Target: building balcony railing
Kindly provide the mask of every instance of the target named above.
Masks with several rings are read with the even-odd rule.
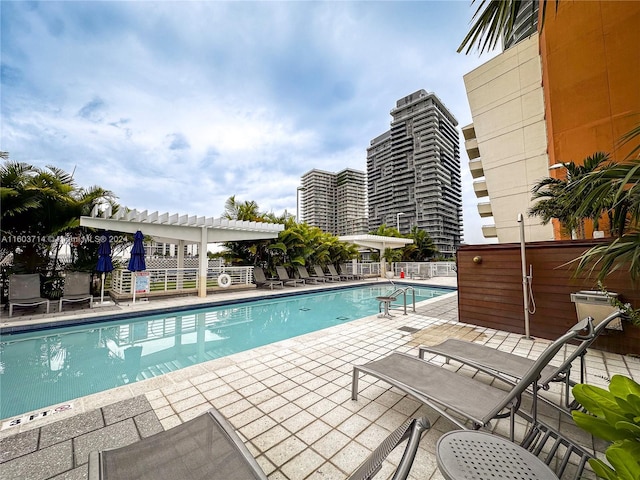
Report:
[[[493,214],[490,202],[485,202],[481,203],[478,203],[478,212],[481,218],[484,218],[493,216]]]
[[[497,233],[496,226],[494,225],[483,225],[482,228],[483,236],[486,238],[497,238]]]
[[[477,198],[485,197],[489,196],[489,195],[486,182],[483,178],[482,180],[477,180],[473,182],[473,187]]]

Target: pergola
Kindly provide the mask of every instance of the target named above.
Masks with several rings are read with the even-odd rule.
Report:
[[[364,234],[360,235],[350,235],[338,237],[340,241],[351,243],[368,248],[379,250],[380,256],[381,276],[385,277],[386,266],[383,257],[384,251],[388,248],[394,249],[398,248],[402,248],[408,244],[414,243],[412,239],[374,235],[370,234]]]
[[[182,268],[184,264],[184,245],[193,244],[198,244],[199,260],[199,282],[198,297],[206,297],[207,274],[208,260],[206,253],[208,243],[268,239],[277,238],[280,231],[284,230],[284,225],[258,222],[241,221],[218,218],[152,212],[122,209],[112,215],[110,208],[101,213],[95,208],[90,216],[81,216],[80,221],[81,226],[118,232],[133,233],[140,231],[146,236],[150,236],[157,242],[178,244],[178,268]]]

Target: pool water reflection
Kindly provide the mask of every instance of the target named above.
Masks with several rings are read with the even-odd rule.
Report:
[[[183,311],[178,313],[147,316],[109,322],[2,336],[0,344],[0,387],[2,391],[0,418],[4,419],[61,402],[164,374],[199,363],[229,355],[378,313],[378,303],[374,297],[389,293],[389,284],[319,292]],[[415,287],[416,302],[451,292],[444,288]]]

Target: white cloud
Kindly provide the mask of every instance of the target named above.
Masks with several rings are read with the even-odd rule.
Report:
[[[295,212],[300,175],[313,168],[335,171],[348,167],[366,170],[366,149],[371,139],[388,129],[396,99],[421,88],[435,92],[464,126],[470,120],[462,76],[483,60],[454,53],[473,13],[467,2],[153,2],[2,2],[2,149],[10,152],[12,159],[73,170],[80,186],[99,185],[115,192],[121,203],[133,208],[218,216],[228,196],[257,201],[262,210]],[[482,242],[465,152],[462,147],[465,241]]]

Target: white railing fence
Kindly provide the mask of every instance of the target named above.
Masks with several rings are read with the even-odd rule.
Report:
[[[163,269],[147,269],[144,273],[149,275],[150,291],[155,293],[190,290],[197,291],[200,283],[198,268],[167,268]],[[253,283],[253,267],[249,266],[235,267],[221,266],[207,269],[207,287],[218,287],[218,276],[224,273],[230,276],[232,285],[249,285]],[[111,289],[118,294],[131,294],[133,273],[127,270],[118,269],[111,272],[112,280]]]
[[[423,279],[437,277],[449,277],[457,275],[455,262],[395,262],[393,265],[394,276],[400,277],[403,272],[406,279]]]
[[[197,268],[150,268],[144,271],[149,275],[150,292],[154,293],[184,291],[198,291],[200,281]],[[406,279],[424,279],[439,276],[456,276],[455,262],[397,262],[393,264],[394,276],[398,279],[403,272]],[[252,266],[223,266],[219,265],[214,267],[210,265],[207,271],[207,288],[218,286],[218,275],[225,273],[231,277],[231,285],[252,285],[254,281]],[[123,295],[132,294],[132,283],[133,273],[127,270],[118,269],[111,272],[111,289],[114,293]],[[355,273],[368,277],[380,277],[380,262],[364,263],[358,263],[346,262],[345,267],[348,273]]]

